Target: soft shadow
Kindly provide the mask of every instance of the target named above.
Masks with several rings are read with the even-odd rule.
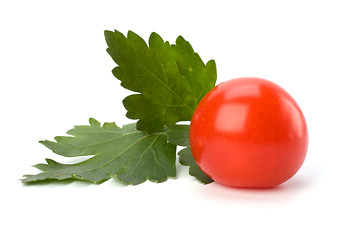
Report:
[[[71,186],[76,187],[88,187],[95,184],[85,181],[84,181],[73,179],[69,179],[58,181],[60,180],[51,180],[47,179],[45,180],[38,181],[36,182],[26,183],[22,183],[23,186],[27,186],[42,187],[46,186],[57,187],[63,187],[71,185]]]
[[[204,195],[208,198],[217,201],[239,202],[260,203],[265,203],[265,202],[277,204],[282,204],[286,202],[290,202],[295,200],[302,194],[307,191],[310,191],[316,184],[322,172],[312,166],[308,166],[303,169],[291,179],[284,183],[278,186],[270,188],[238,188],[226,186],[215,182],[207,185],[201,189],[197,188],[196,192],[199,194]]]

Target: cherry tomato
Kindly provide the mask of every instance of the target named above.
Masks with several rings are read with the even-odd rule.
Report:
[[[190,126],[190,144],[194,159],[202,170],[205,173],[215,181],[222,184],[237,187],[264,188],[273,187],[287,181],[299,170],[303,163],[307,152],[308,144],[308,131],[304,116],[299,106],[289,94],[279,86],[267,80],[258,78],[238,78],[220,84],[207,93],[199,103],[193,115]]]

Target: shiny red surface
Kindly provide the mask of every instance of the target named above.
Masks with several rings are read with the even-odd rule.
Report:
[[[287,181],[299,170],[303,163],[307,152],[308,142],[308,132],[305,119],[301,110],[295,101],[287,92],[277,85],[267,80],[256,78],[238,78],[220,84],[213,89],[201,100],[192,117],[190,128],[190,145],[195,160],[203,171],[217,182],[234,187],[250,187],[261,188],[272,187]]]

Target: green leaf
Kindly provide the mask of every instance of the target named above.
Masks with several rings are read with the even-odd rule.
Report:
[[[126,97],[123,101],[124,106],[127,110],[126,116],[131,119],[138,119],[137,125],[137,129],[147,133],[162,131],[165,124],[191,120],[192,115],[200,99],[210,90],[215,86],[216,78],[216,66],[213,60],[210,61],[205,65],[200,58],[194,51],[189,43],[179,36],[175,45],[171,45],[163,40],[157,33],[151,33],[149,40],[149,45],[140,37],[133,32],[129,31],[126,38],[121,32],[113,31],[105,31],[105,36],[108,47],[107,51],[118,66],[113,69],[114,76],[120,80],[123,87],[138,93]]]
[[[165,131],[166,132],[168,137],[168,141],[176,145],[183,146],[188,146],[189,144],[189,125],[170,124],[166,124]]]
[[[186,79],[190,83],[191,89],[191,94],[193,99],[195,99],[197,105],[203,96],[209,91],[214,88],[217,76],[215,60],[209,60],[205,66],[199,55],[195,53],[190,43],[185,40],[182,36],[179,36],[176,41],[176,44],[172,46],[173,53],[178,66],[180,72]]]
[[[189,137],[189,125],[171,124],[167,124],[165,130],[165,131],[168,136],[168,141],[176,145],[183,146],[187,146],[178,153],[179,157],[179,161],[181,165],[189,166],[189,174],[194,177],[202,183],[207,184],[214,181],[206,175],[198,166],[194,159],[190,148]]]
[[[187,166],[189,166],[189,173],[190,175],[195,177],[196,179],[205,184],[207,184],[213,182],[213,180],[208,176],[199,168],[194,159],[192,155],[190,147],[187,147],[178,152],[180,164]]]
[[[85,156],[89,156],[89,159],[79,163],[73,164],[63,164],[50,159],[46,159],[47,164],[38,164],[34,166],[43,172],[36,175],[25,175],[21,182],[27,183],[48,180],[57,180],[74,179],[87,181],[95,183],[101,183],[113,176],[125,184],[130,184],[134,185],[139,184],[147,180],[158,182],[166,181],[168,177],[176,177],[176,171],[175,163],[176,153],[176,146],[167,141],[167,135],[163,132],[159,133],[147,134],[137,130],[135,124],[129,124],[120,128],[114,123],[106,123],[101,126],[99,122],[91,118],[89,121],[91,125],[81,126],[76,126],[67,132],[70,136],[65,136],[55,137],[55,142],[46,140],[40,142],[57,154],[68,157]]]

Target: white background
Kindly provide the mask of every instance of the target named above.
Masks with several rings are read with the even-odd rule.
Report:
[[[66,1],[14,1],[0,2],[0,60],[1,152],[0,239],[229,239],[360,239],[359,220],[360,148],[360,86],[360,7],[356,1],[194,1]],[[43,162],[46,157],[65,162],[73,161],[56,156],[49,150],[39,144],[37,140],[50,139],[63,134],[74,125],[87,124],[88,118],[93,117],[100,121],[115,121],[119,126],[128,123],[121,101],[128,93],[120,87],[119,81],[110,73],[115,64],[107,54],[103,31],[115,29],[125,33],[131,29],[146,39],[154,31],[173,44],[179,34],[189,41],[205,62],[215,58],[218,71],[218,83],[235,77],[252,76],[266,78],[282,86],[297,100],[307,119],[310,137],[309,151],[303,167],[292,179],[276,188],[267,190],[252,190],[228,188],[215,183],[204,186],[188,176],[186,167],[178,167],[178,178],[159,184],[149,182],[136,186],[125,186],[111,180],[100,185],[93,185],[82,182],[25,186],[18,180],[25,174],[34,174],[38,172],[32,165]]]

